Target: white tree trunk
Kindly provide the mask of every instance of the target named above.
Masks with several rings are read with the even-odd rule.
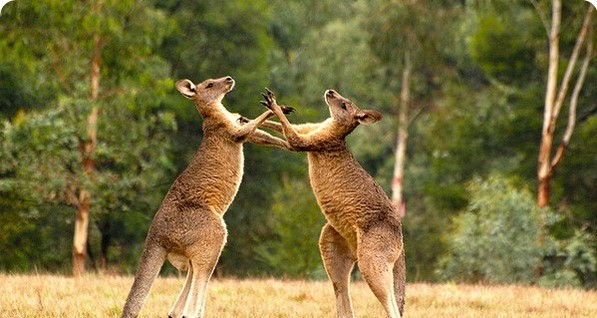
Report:
[[[561,17],[561,0],[552,0],[552,22],[549,37],[549,66],[545,99],[544,114],[541,143],[538,158],[538,168],[537,172],[538,188],[537,204],[540,208],[549,205],[550,199],[550,186],[554,171],[566,150],[573,130],[575,126],[577,99],[584,82],[585,75],[589,62],[592,57],[593,39],[589,37],[586,54],[571,98],[567,127],[561,142],[555,154],[552,159],[553,142],[557,119],[567,94],[578,57],[588,33],[592,33],[590,28],[594,7],[589,5],[584,21],[578,36],[559,90],[557,88],[557,74],[559,62],[559,44]]]
[[[404,67],[402,74],[402,84],[400,96],[400,102],[398,126],[395,155],[395,161],[392,184],[392,201],[399,209],[400,216],[404,217],[406,213],[406,206],[403,194],[403,186],[404,170],[408,137],[408,123],[409,113],[411,62],[408,53],[406,53]]]
[[[83,183],[79,193],[73,240],[73,273],[76,277],[86,272],[85,264],[87,257],[87,247],[89,228],[90,210],[92,194]],[[97,124],[99,112],[98,108],[94,106],[91,111],[87,119],[87,136],[81,146],[82,163],[84,173],[87,179],[91,179],[95,171],[95,165],[93,157],[97,140]],[[91,63],[90,74],[90,100],[97,100],[99,92],[101,61],[101,48],[103,44],[103,39],[99,36],[95,38],[93,56]]]

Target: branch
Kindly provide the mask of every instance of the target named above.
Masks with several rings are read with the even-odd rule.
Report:
[[[557,82],[557,74],[559,58],[559,37],[561,18],[561,1],[557,0],[553,0],[552,11],[552,23],[549,35],[549,61],[547,81],[546,90],[544,115],[542,131],[542,136],[547,136],[552,133],[553,130],[551,120],[554,107],[554,102],[556,94]],[[547,163],[547,158],[545,158],[544,162]],[[548,149],[545,153],[549,153]],[[540,163],[543,159],[539,159]],[[552,146],[546,146],[550,148]]]
[[[578,118],[578,122],[583,122],[585,121],[590,117],[597,114],[597,105],[594,105],[590,108],[583,114]]]
[[[413,110],[409,115],[408,126],[410,127],[411,125],[415,120],[422,112],[423,110],[427,108],[427,105],[423,105]]]
[[[57,62],[63,60],[64,56],[59,58],[53,45],[48,45],[48,49],[52,58],[50,65],[54,71],[58,78],[60,85],[67,90],[69,89],[67,82],[67,78],[62,72]]]
[[[547,35],[549,36],[549,24],[543,11],[540,9],[538,4],[536,0],[529,0],[531,3],[535,8],[540,18],[545,29]]]
[[[592,28],[588,35],[590,39],[587,44],[585,57],[584,57],[580,72],[571,97],[567,126],[561,141],[551,162],[551,169],[553,170],[560,162],[563,155],[567,149],[576,123],[576,113],[579,94],[583,86],[590,60],[592,58],[594,42],[592,39]]]
[[[579,33],[572,53],[562,82],[555,103],[553,112],[551,118],[550,126],[555,128],[555,123],[558,117],[568,90],[570,82],[580,51],[590,27],[593,11],[593,6],[589,4],[587,12],[585,16],[583,24]]]

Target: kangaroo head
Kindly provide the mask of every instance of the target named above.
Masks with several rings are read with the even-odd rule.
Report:
[[[329,107],[331,116],[334,121],[347,129],[348,133],[355,129],[360,124],[371,124],[380,120],[383,116],[378,111],[372,110],[364,110],[360,109],[349,99],[342,96],[334,90],[327,90],[324,95],[326,102]]]
[[[176,88],[181,94],[187,98],[194,100],[199,111],[214,104],[220,104],[224,96],[233,89],[235,82],[229,75],[218,79],[208,79],[196,85],[191,81],[187,79],[180,80],[176,84]]]

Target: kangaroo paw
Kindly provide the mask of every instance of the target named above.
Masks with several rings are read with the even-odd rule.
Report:
[[[249,119],[243,116],[239,116],[239,118],[237,120],[238,123],[241,124],[245,124],[249,122]]]
[[[296,111],[296,109],[292,107],[288,106],[280,106],[284,114],[289,114]]]
[[[263,93],[261,94],[265,101],[262,101],[261,104],[267,107],[268,107],[271,111],[273,107],[278,106],[276,102],[275,96],[272,91],[267,88],[264,89],[266,89],[266,93]]]

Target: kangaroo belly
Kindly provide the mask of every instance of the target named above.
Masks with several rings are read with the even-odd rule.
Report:
[[[241,144],[220,142],[218,143],[207,140],[208,145],[202,145],[197,153],[187,168],[175,181],[166,196],[152,222],[148,235],[155,241],[172,253],[171,262],[176,266],[183,262],[187,254],[187,249],[208,239],[211,234],[221,237],[220,232],[226,232],[222,216],[232,202],[238,190],[243,174],[243,157]]]
[[[359,229],[365,229],[374,223],[387,218],[393,208],[390,201],[379,185],[358,163],[349,153],[309,153],[309,175],[311,184],[319,205],[328,222],[345,238],[354,246],[356,246],[356,234]]]
[[[202,145],[192,162],[176,181],[171,189],[177,202],[188,202],[193,205],[202,206],[213,208],[221,214],[227,210],[237,193],[242,180],[244,165],[244,160],[242,144],[228,142],[210,143],[207,140],[207,145]]]

